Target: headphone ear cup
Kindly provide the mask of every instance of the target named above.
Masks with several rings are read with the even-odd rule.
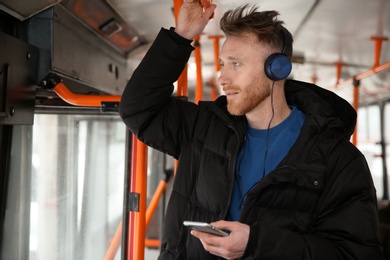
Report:
[[[286,79],[291,72],[292,68],[292,66],[291,62],[287,56],[285,54],[281,53],[274,53],[268,57],[265,63],[265,72],[266,76],[272,80],[276,81]]]

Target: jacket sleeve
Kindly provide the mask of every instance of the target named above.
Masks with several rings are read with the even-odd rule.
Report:
[[[372,180],[371,175],[364,156],[351,145],[347,145],[346,147],[333,151],[328,161],[328,170],[325,186],[321,193],[316,206],[317,210],[306,233],[304,234],[270,225],[265,225],[260,221],[251,226],[249,241],[243,259],[273,259],[308,260],[351,259],[371,260],[380,259],[381,251],[381,245],[379,239],[376,192]]]
[[[174,89],[173,83],[178,79],[186,64],[190,56],[193,49],[190,41],[179,36],[172,30],[162,29],[139,65],[131,77],[123,93],[119,107],[119,113],[124,122],[127,126],[141,141],[154,148],[167,153],[177,158],[180,151],[180,145],[185,145],[188,138],[197,113],[197,105],[172,97],[172,93]]]

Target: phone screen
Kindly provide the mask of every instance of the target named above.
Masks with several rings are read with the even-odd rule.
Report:
[[[219,236],[226,236],[230,235],[228,233],[209,224],[210,223],[191,221],[184,221],[183,224],[188,227],[192,229],[197,230],[208,233],[213,234]]]

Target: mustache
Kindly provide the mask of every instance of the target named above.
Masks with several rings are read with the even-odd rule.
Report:
[[[225,87],[227,88],[223,87],[222,89],[225,93],[228,92],[237,92],[241,90],[241,88],[237,87]]]

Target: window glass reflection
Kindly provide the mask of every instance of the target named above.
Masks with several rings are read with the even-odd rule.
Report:
[[[33,162],[31,201],[30,232],[30,259],[103,259],[122,217],[125,146],[125,127],[119,117],[107,116],[90,116],[41,114],[36,115],[33,130]],[[120,249],[116,257],[120,260]]]
[[[372,176],[377,192],[377,198],[382,199],[384,195],[383,184],[383,161],[381,157],[382,151],[380,144],[381,137],[380,128],[380,107],[376,105],[372,106],[363,107],[358,110],[357,133],[358,140],[357,142],[357,146],[365,156],[371,172]]]

